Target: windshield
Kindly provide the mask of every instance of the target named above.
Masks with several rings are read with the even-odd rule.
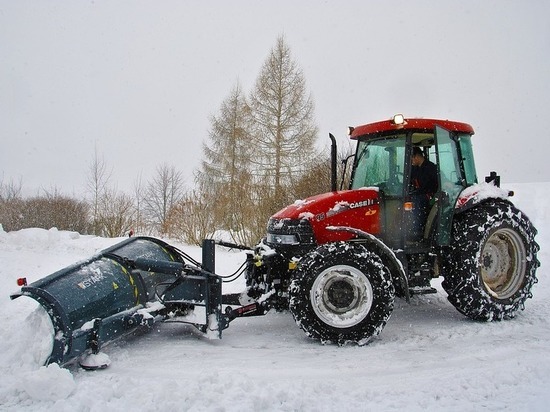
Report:
[[[370,187],[374,186],[378,187],[388,195],[402,196],[403,192],[403,174],[405,150],[405,134],[404,134],[378,140],[362,141],[358,142],[356,161],[353,178],[351,185],[351,189],[358,189],[364,187]]]

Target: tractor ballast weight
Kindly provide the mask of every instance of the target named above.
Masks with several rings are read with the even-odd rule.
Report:
[[[46,363],[66,364],[88,353],[97,354],[103,345],[142,326],[150,327],[155,321],[176,316],[182,321],[192,323],[205,332],[211,332],[221,338],[221,330],[227,327],[227,316],[221,313],[221,279],[213,273],[214,259],[214,242],[206,241],[203,248],[203,266],[185,264],[185,256],[177,249],[158,239],[147,237],[132,237],[104,250],[83,262],[74,264],[21,288],[20,292],[11,295],[12,300],[24,295],[34,299],[43,306],[51,319],[54,331],[54,337],[52,351]]]

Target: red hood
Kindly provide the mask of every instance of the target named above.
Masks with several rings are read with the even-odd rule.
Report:
[[[362,188],[362,189],[324,193],[303,200],[299,200],[276,213],[272,218],[279,219],[308,219],[312,225],[316,239],[319,244],[331,241],[350,239],[351,235],[345,232],[333,232],[325,229],[329,226],[346,226],[359,229],[375,235],[380,232],[379,203],[378,188]]]

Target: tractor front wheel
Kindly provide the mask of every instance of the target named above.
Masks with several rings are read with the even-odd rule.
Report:
[[[393,309],[395,293],[388,268],[383,264],[379,256],[360,245],[341,242],[321,246],[302,259],[290,287],[290,310],[299,326],[311,337],[326,342],[333,342],[341,345],[350,342],[360,344],[365,344],[380,333],[390,316]]]
[[[526,216],[509,202],[493,200],[458,215],[453,224],[453,235],[450,257],[445,264],[444,280],[442,285],[448,294],[448,299],[460,312],[473,319],[487,321],[513,318],[519,310],[523,309],[525,300],[531,296],[531,287],[536,281],[536,270],[539,265],[537,258],[538,245],[535,241],[536,230]]]

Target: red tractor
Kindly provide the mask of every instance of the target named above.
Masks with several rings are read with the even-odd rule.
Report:
[[[204,240],[202,264],[158,238],[131,237],[92,256],[28,285],[23,277],[17,281],[22,290],[11,295],[12,300],[24,295],[33,298],[45,308],[53,325],[52,351],[46,363],[68,364],[76,360],[87,369],[105,368],[110,362],[100,352],[102,345],[142,326],[151,327],[155,321],[178,321],[193,324],[209,336],[221,338],[222,331],[236,318],[263,314],[272,308],[289,309],[298,324],[310,336],[325,342],[364,344],[380,333],[392,313],[396,296],[409,300],[411,295],[436,292],[429,284],[434,277],[443,276],[442,284],[450,301],[459,311],[473,319],[487,321],[514,317],[531,295],[531,289],[536,280],[538,246],[534,239],[537,232],[527,217],[508,200],[510,193],[499,188],[499,176],[494,173],[478,184],[471,143],[473,128],[468,124],[445,120],[395,118],[350,129],[350,137],[357,142],[349,190],[336,190],[336,145],[333,136],[332,167],[332,191],[296,202],[275,214],[269,221],[267,235],[248,255],[245,264],[246,290],[240,294],[222,294],[222,283],[231,280],[215,274],[215,244],[251,249],[210,239]],[[430,189],[423,192],[420,180],[427,175]]]
[[[332,191],[299,201],[279,211],[269,220],[266,237],[249,256],[247,272],[247,292],[241,298],[241,305],[248,299],[262,303],[262,307],[289,308],[299,326],[310,336],[325,342],[365,344],[382,330],[392,313],[396,296],[409,300],[412,295],[437,292],[430,284],[431,279],[443,276],[442,286],[448,294],[448,299],[460,312],[473,319],[487,321],[513,318],[531,295],[531,289],[536,280],[538,246],[534,239],[536,231],[529,219],[507,199],[512,193],[499,188],[500,178],[494,172],[479,185],[477,178],[471,140],[474,130],[470,125],[454,121],[416,118],[408,120],[398,114],[390,120],[350,128],[350,138],[358,141],[348,190],[336,190],[335,144],[333,139]],[[414,191],[413,151],[419,153],[420,149],[426,160],[434,164],[436,187],[434,193],[417,195]]]

